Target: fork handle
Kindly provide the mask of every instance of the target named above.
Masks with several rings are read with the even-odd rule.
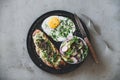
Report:
[[[89,48],[93,58],[96,64],[97,63],[98,65],[99,61],[97,57],[96,53],[91,44],[87,37],[84,38],[84,39],[87,44]]]

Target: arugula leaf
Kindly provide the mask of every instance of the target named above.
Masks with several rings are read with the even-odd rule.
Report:
[[[66,60],[70,63],[73,63],[73,60],[71,59]]]
[[[64,53],[68,56],[70,56],[74,51],[74,49],[69,48],[67,51],[67,52]]]

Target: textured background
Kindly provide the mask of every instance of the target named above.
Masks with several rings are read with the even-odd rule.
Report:
[[[120,20],[120,0],[0,0],[0,80],[62,80],[113,80],[120,80],[120,75],[119,77],[120,71]],[[101,38],[105,43],[101,42],[97,37],[95,41],[94,42],[94,46],[96,46],[96,50],[98,54],[101,61],[102,62],[98,65],[95,64],[92,59],[91,56],[88,56],[87,60],[76,70],[70,73],[61,75],[55,75],[47,73],[38,68],[31,60],[28,54],[26,47],[26,40],[27,34],[29,29],[32,24],[38,17],[46,12],[50,11],[52,10],[65,10],[71,12],[76,13],[79,15],[81,13],[86,15],[90,17],[96,25],[95,28],[99,34]],[[95,44],[99,44],[100,45],[95,45]],[[92,34],[93,36],[94,38],[94,34]],[[105,47],[107,44],[107,48]]]

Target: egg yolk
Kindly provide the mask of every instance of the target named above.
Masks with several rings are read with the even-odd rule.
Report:
[[[60,23],[60,21],[57,17],[53,17],[49,20],[48,25],[49,27],[55,29],[53,28],[57,28]]]

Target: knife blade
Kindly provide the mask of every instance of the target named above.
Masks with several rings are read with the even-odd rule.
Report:
[[[74,13],[74,17],[79,29],[83,37],[86,37],[87,35],[80,21],[79,17],[75,14]]]
[[[97,57],[96,53],[93,47],[92,46],[92,45],[89,40],[83,26],[79,18],[75,13],[74,16],[74,17],[80,31],[80,32],[82,35],[89,48],[93,58],[95,62],[95,63],[99,63],[99,61]]]

